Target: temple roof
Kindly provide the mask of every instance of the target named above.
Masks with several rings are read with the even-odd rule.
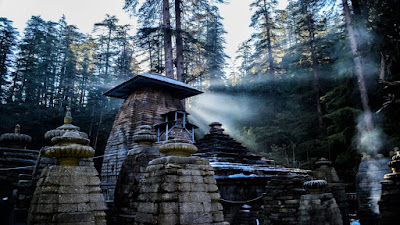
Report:
[[[148,87],[157,88],[162,88],[170,91],[175,93],[182,99],[190,97],[199,94],[204,93],[189,85],[184,83],[164,76],[160,74],[146,73],[142,74],[137,74],[132,78],[130,80],[126,81],[119,85],[104,93],[103,95],[111,97],[119,98],[124,99],[128,97],[131,93],[140,88]]]

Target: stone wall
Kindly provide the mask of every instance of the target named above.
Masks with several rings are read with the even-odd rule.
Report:
[[[141,125],[152,125],[163,122],[161,115],[170,111],[178,110],[182,110],[183,108],[181,100],[176,96],[162,89],[153,90],[155,89],[146,88],[136,91],[126,98],[114,122],[105,150],[105,154],[102,166],[101,174],[101,178],[103,193],[108,201],[113,201],[115,186],[124,160],[129,150],[133,149],[137,145],[133,142],[132,137],[137,127]]]
[[[301,196],[308,192],[303,187],[304,181],[312,179],[310,176],[302,175],[295,175],[283,174],[271,179],[266,187],[264,198],[264,202],[263,209],[260,213],[260,224],[265,225],[294,225],[298,224],[298,220],[299,204]]]

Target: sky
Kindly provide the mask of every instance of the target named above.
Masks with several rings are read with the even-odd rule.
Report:
[[[14,22],[12,26],[16,27],[21,34],[26,25],[26,22],[30,19],[32,15],[40,15],[44,20],[58,21],[64,13],[68,23],[77,26],[82,33],[92,33],[94,23],[102,21],[106,14],[116,15],[120,24],[131,24],[134,29],[136,25],[135,19],[130,17],[128,13],[123,10],[124,0],[0,0],[0,17],[5,17]],[[236,57],[236,51],[239,44],[248,39],[249,39],[253,30],[249,28],[251,13],[249,6],[251,0],[229,0],[230,4],[226,4],[220,5],[220,11],[223,18],[224,27],[227,32],[226,37],[226,54],[233,59]],[[287,5],[287,0],[278,0],[279,4],[278,8],[282,8]]]

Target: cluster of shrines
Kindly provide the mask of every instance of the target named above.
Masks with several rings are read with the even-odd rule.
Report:
[[[0,177],[1,211],[4,224],[66,224],[83,225],[118,224],[276,224],[348,224],[349,202],[345,190],[329,160],[322,158],[317,162],[317,169],[313,171],[285,168],[253,154],[225,133],[221,123],[210,123],[210,132],[195,142],[194,131],[197,127],[188,121],[188,115],[182,103],[183,99],[201,94],[199,90],[181,82],[153,73],[137,74],[131,79],[106,92],[106,96],[125,99],[113,125],[106,147],[100,177],[93,164],[94,149],[89,146],[88,136],[73,124],[70,112],[66,114],[63,125],[46,133],[45,137],[49,145],[38,151],[25,149],[31,138],[21,133],[18,125],[14,133],[4,134],[0,137]],[[388,164],[394,171],[386,175],[382,185],[381,199],[379,203],[381,224],[394,224],[400,209],[400,152]],[[367,219],[363,224],[372,224],[373,220]]]

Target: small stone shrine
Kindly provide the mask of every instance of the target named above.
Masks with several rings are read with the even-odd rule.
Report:
[[[391,161],[388,162],[388,166],[392,169],[392,173],[386,174],[384,177],[385,180],[381,182],[382,188],[381,198],[379,202],[380,216],[380,225],[389,225],[398,224],[399,220],[400,206],[400,153],[398,150],[394,156],[393,156]]]
[[[26,149],[27,144],[31,143],[31,137],[25,134],[20,134],[20,125],[17,124],[15,127],[14,133],[5,133],[0,136],[0,169],[0,195],[1,199],[6,198],[11,199],[13,191],[17,186],[19,174],[32,174],[33,165],[35,164],[38,154],[38,150],[30,150]]]
[[[320,224],[329,225],[342,225],[343,223],[341,216],[340,211],[336,202],[331,193],[323,193],[323,189],[327,186],[327,182],[324,180],[312,180],[304,183],[304,187],[310,190],[310,194],[302,195],[300,200],[299,207],[299,214],[298,225],[322,225]]]
[[[380,216],[379,207],[378,202],[380,198],[382,186],[381,183],[384,179],[384,175],[391,172],[390,168],[387,166],[388,158],[384,158],[380,155],[372,157],[368,155],[364,155],[358,169],[355,182],[356,186],[356,194],[358,206],[357,216],[361,224],[366,225],[374,225],[379,224]]]
[[[311,179],[310,175],[299,173],[279,173],[279,171],[276,175],[271,177],[267,184],[265,188],[265,193],[263,197],[263,204],[262,209],[259,216],[260,218],[260,224],[267,225],[279,225],[283,224],[288,225],[297,225],[298,222],[300,199],[302,195],[307,194],[307,190],[303,188],[303,183]]]
[[[56,158],[50,157],[45,154],[46,149],[53,145],[52,138],[61,136],[68,131],[73,131],[78,133],[83,138],[88,138],[88,134],[81,132],[79,127],[72,124],[72,119],[70,109],[68,109],[66,114],[64,118],[64,124],[60,126],[55,129],[48,131],[45,133],[44,137],[46,141],[49,146],[45,146],[40,150],[40,154],[35,166],[33,173],[33,184],[36,188],[36,184],[40,176],[43,169],[52,165],[58,164]],[[93,165],[92,158],[88,159],[82,159],[79,161],[80,165]],[[86,162],[89,161],[90,163]]]
[[[18,124],[15,126],[14,133],[6,133],[1,135],[0,138],[0,142],[1,146],[11,148],[22,149],[26,149],[26,147],[32,140],[32,139],[29,135],[23,134],[20,133],[20,125]]]
[[[349,215],[349,206],[346,194],[345,185],[340,180],[338,176],[334,167],[332,167],[332,162],[325,158],[320,158],[316,163],[317,168],[314,171],[313,176],[318,180],[323,180],[327,181],[327,185],[325,189],[327,193],[332,193],[340,209],[343,220],[343,224],[348,224],[349,222],[348,213]]]
[[[61,135],[55,135],[51,140],[55,145],[45,149],[43,154],[47,157],[53,157],[57,158],[59,164],[44,168],[41,175],[34,193],[29,211],[28,223],[32,225],[40,224],[53,225],[59,224],[68,225],[76,225],[80,224],[91,225],[106,225],[104,196],[101,194],[100,181],[96,169],[92,166],[79,166],[79,162],[81,158],[89,158],[93,157],[95,151],[92,147],[88,146],[90,140],[82,136],[87,136],[76,130],[67,130]],[[68,112],[64,120],[64,125],[72,127],[72,118]]]
[[[30,191],[25,187],[30,186],[32,171],[38,156],[39,150],[34,150],[26,149],[26,147],[32,140],[30,136],[20,133],[20,127],[18,123],[15,127],[14,133],[6,133],[0,136],[0,200],[2,204],[0,208],[1,213],[0,224],[11,224],[20,222],[25,223],[27,216],[27,209],[30,203],[31,195],[22,195],[16,198],[15,195],[20,189],[24,189],[26,191]],[[9,212],[14,206],[13,213]]]
[[[230,224],[224,222],[224,218],[222,206],[219,202],[220,196],[214,175],[214,172],[207,159],[203,159],[198,157],[189,156],[197,151],[197,147],[192,143],[193,135],[186,127],[191,125],[186,122],[186,112],[182,111],[179,113],[184,117],[180,118],[175,112],[165,114],[166,123],[157,125],[158,141],[162,143],[159,148],[159,152],[167,156],[150,161],[140,184],[140,194],[138,197],[138,210],[135,220],[135,224],[139,225],[162,224],[185,224],[189,225],[202,224],[217,225]],[[164,136],[159,131],[164,130]],[[173,140],[169,134],[174,134]],[[175,115],[172,119],[168,117]]]
[[[184,83],[166,77],[159,74],[145,73],[136,75],[131,79],[106,92],[104,95],[116,98],[125,99],[119,112],[116,117],[105,149],[105,154],[102,166],[101,175],[102,189],[108,203],[111,207],[114,197],[114,192],[119,173],[126,156],[128,152],[136,147],[136,144],[132,138],[138,126],[145,125],[152,125],[164,122],[162,115],[169,112],[177,110],[183,110],[182,99],[190,97],[202,93],[202,92]]]
[[[114,213],[117,220],[115,224],[121,225],[128,224],[133,224],[137,211],[138,198],[140,189],[139,185],[149,161],[160,157],[159,149],[152,144],[157,141],[157,137],[152,131],[152,127],[148,125],[142,125],[132,138],[139,145],[130,151],[129,151],[122,166],[115,189],[114,208]]]

